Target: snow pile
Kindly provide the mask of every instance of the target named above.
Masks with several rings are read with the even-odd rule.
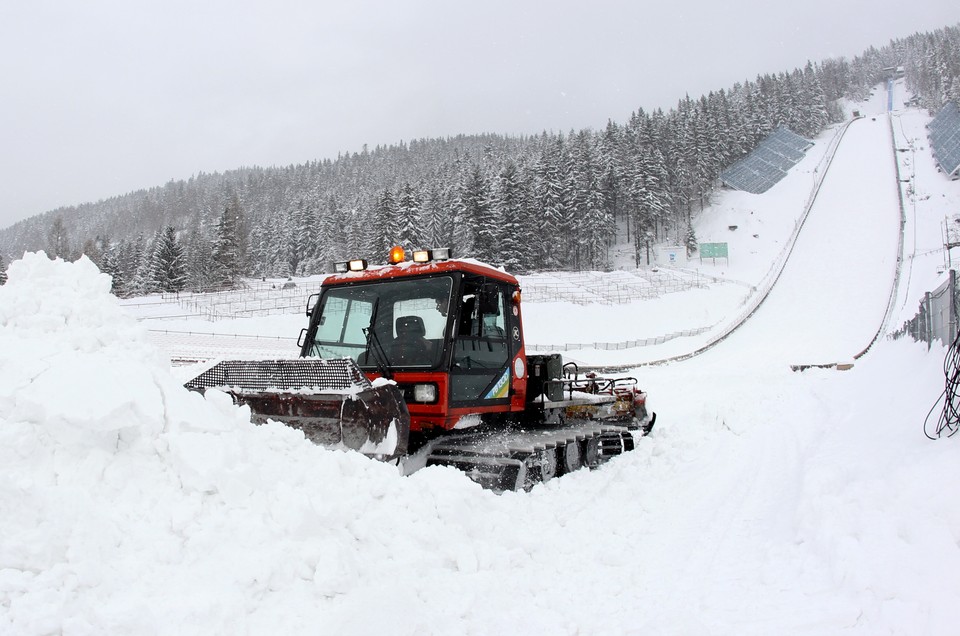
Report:
[[[362,531],[353,506],[360,506],[376,519],[385,513],[373,504],[399,485],[394,467],[374,463],[358,455],[325,451],[304,441],[302,434],[278,425],[252,426],[247,409],[236,408],[224,394],[210,391],[206,399],[181,387],[166,362],[147,346],[143,330],[121,311],[109,293],[110,280],[85,258],[72,265],[33,253],[10,266],[10,282],[0,289],[0,544],[0,633],[207,633],[244,631],[250,606],[274,590],[305,587],[291,602],[348,588],[352,571],[341,562],[341,544],[356,543],[350,532]],[[297,546],[306,536],[319,538],[309,547]]]
[[[160,425],[161,400],[147,362],[156,370],[169,365],[142,341],[143,329],[121,312],[115,299],[109,296],[110,278],[102,273],[86,258],[71,266],[61,261],[51,261],[42,253],[30,254],[10,266],[8,284],[0,288],[0,382],[0,408],[14,419],[29,422],[44,422],[51,435],[84,435],[92,431],[100,432],[104,442],[119,435],[154,434]],[[129,395],[116,391],[117,387],[133,385],[139,390]]]

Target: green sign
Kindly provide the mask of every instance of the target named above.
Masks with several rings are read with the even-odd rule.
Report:
[[[728,258],[728,243],[703,243],[698,245],[698,248],[701,258],[717,258],[719,257]]]

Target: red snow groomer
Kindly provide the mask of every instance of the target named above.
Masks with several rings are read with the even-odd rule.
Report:
[[[300,429],[314,442],[353,449],[383,460],[401,459],[406,474],[429,464],[458,467],[483,486],[497,490],[520,490],[583,467],[596,467],[612,456],[634,449],[634,437],[649,434],[657,417],[646,410],[646,396],[634,378],[607,379],[580,373],[574,363],[563,364],[560,354],[527,355],[524,345],[520,286],[515,276],[473,260],[452,260],[448,249],[415,251],[409,261],[401,248],[392,249],[388,266],[371,267],[362,259],[337,264],[337,273],[325,278],[320,292],[307,299],[308,325],[300,335],[301,359],[291,360],[221,362],[185,385],[195,391],[216,388],[229,392],[237,403],[249,405],[257,420],[275,419]]]

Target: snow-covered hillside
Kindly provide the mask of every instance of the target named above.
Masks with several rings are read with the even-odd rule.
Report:
[[[827,131],[804,161],[766,195],[724,192],[697,223],[701,242],[730,241],[730,263],[690,263],[687,270],[731,282],[622,305],[526,304],[527,337],[542,344],[627,340],[675,331],[675,325],[709,328],[698,335],[622,351],[582,348],[564,354],[591,364],[638,364],[694,351],[726,335],[770,288],[765,300],[743,325],[704,354],[680,362],[633,368],[661,419],[634,452],[521,493],[492,494],[451,469],[432,467],[402,478],[395,467],[312,445],[282,425],[255,426],[221,394],[192,395],[131,313],[108,294],[109,282],[88,260],[69,265],[32,254],[10,265],[8,284],[0,288],[0,633],[5,634],[426,634],[623,634],[952,634],[960,623],[960,506],[948,488],[960,478],[956,440],[927,441],[920,426],[943,387],[944,348],[882,338],[848,371],[815,368],[796,374],[790,364],[852,361],[882,326],[887,332],[914,314],[919,298],[942,278],[941,223],[960,210],[960,185],[937,174],[924,139],[925,114],[904,109],[885,115],[882,93],[846,131],[825,176],[820,165],[839,129]],[[901,284],[894,289],[900,217],[894,159],[900,161],[905,224]],[[816,180],[823,176],[818,196],[799,232],[794,233]],[[236,322],[218,325],[235,333],[243,327]]]

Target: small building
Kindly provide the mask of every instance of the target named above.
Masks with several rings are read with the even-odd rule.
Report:
[[[884,67],[882,71],[885,77],[889,80],[900,79],[905,77],[905,70],[903,65],[896,66]]]

